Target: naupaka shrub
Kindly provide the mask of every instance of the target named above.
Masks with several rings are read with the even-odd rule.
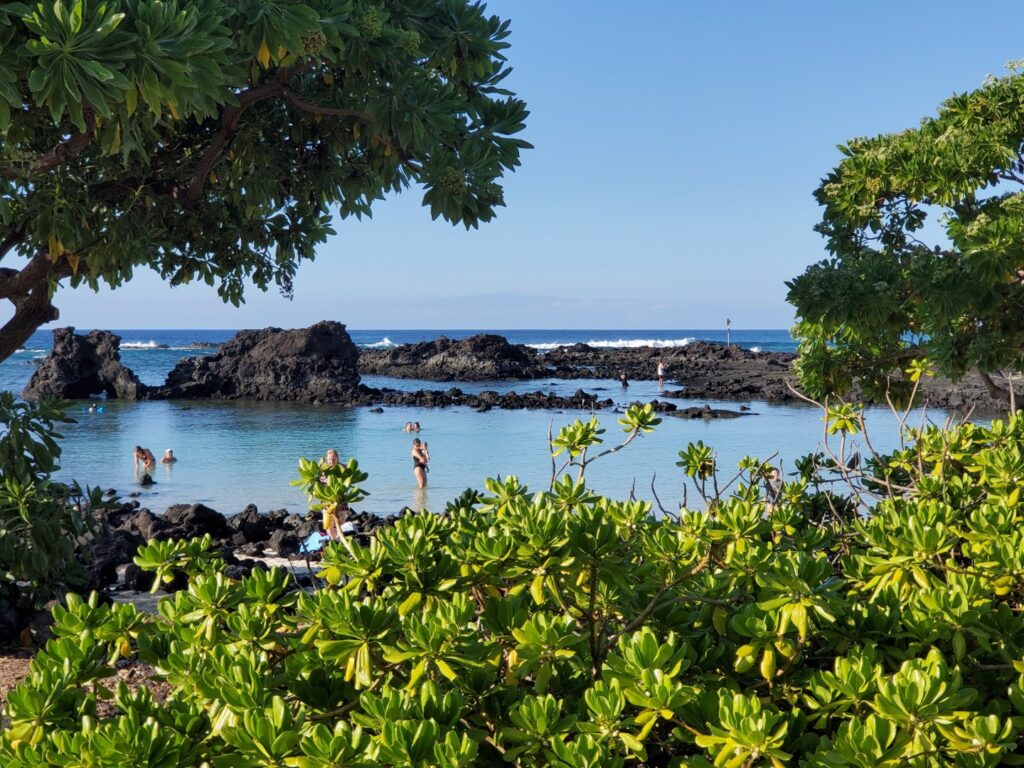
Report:
[[[547,490],[532,493],[514,477],[486,480],[484,492],[467,491],[440,514],[409,514],[362,546],[349,539],[327,548],[317,591],[297,591],[281,569],[231,580],[201,540],[176,562],[191,572],[189,588],[161,601],[157,616],[71,597],[54,612],[56,637],[35,658],[28,680],[10,693],[0,745],[0,764],[13,768],[47,765],[254,766],[626,766],[955,766],[974,768],[1024,763],[1018,743],[1024,716],[1024,622],[1020,614],[1024,583],[1024,418],[915,432],[904,449],[850,467],[821,456],[808,457],[768,504],[761,489],[766,464],[746,458],[731,484],[714,481],[714,455],[698,445],[680,452],[680,466],[710,491],[705,509],[655,515],[646,501],[605,499],[586,487],[586,451],[596,452],[603,430],[579,422],[552,439],[553,452],[569,456]],[[172,689],[159,703],[147,688],[106,687],[120,659],[138,656]],[[653,427],[657,419],[634,408],[624,421],[629,440]],[[834,473],[856,478],[857,492],[837,494]],[[161,566],[152,552],[139,558],[152,570]]]

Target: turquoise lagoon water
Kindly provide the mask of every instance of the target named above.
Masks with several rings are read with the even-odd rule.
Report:
[[[105,401],[103,414],[88,414],[80,402],[75,408],[76,423],[65,425],[61,478],[116,489],[121,496],[136,492],[141,503],[158,512],[173,503],[203,502],[229,515],[254,502],[262,511],[284,507],[297,512],[306,506],[300,493],[290,486],[299,456],[317,458],[334,446],[345,460],[354,456],[370,476],[364,487],[372,494],[359,508],[386,515],[407,506],[437,510],[467,487],[482,488],[484,478],[516,474],[535,491],[547,487],[551,471],[547,432],[591,413],[575,411],[489,411],[482,414],[467,408],[436,409],[387,407],[379,414],[368,409],[274,403],[140,402]],[[652,500],[651,482],[665,506],[673,509],[681,500],[685,476],[675,464],[679,450],[699,439],[716,449],[723,476],[730,476],[736,464],[745,454],[765,458],[777,452],[785,471],[791,471],[794,459],[821,446],[823,426],[819,409],[800,405],[772,405],[750,402],[752,415],[730,420],[684,420],[667,417],[655,432],[591,466],[589,483],[600,492],[625,499],[634,487],[637,497]],[[635,382],[625,391],[616,381],[592,380],[445,384],[366,377],[366,384],[404,389],[459,387],[465,391],[506,390],[570,393],[580,388],[614,399],[620,408],[635,400],[648,401],[660,395],[655,382]],[[519,331],[502,333],[521,343],[547,344],[598,341],[620,345],[654,341],[672,345],[713,332],[682,331]],[[159,383],[184,350],[137,346],[124,349],[122,359],[150,383]],[[163,344],[180,347],[199,341],[224,341],[232,331],[120,331],[128,345]],[[0,364],[0,387],[20,391],[30,375],[32,357],[46,352],[49,334],[38,334],[20,354]],[[131,448],[140,443],[159,455],[170,446],[180,458],[176,465],[156,467],[154,487],[141,489],[134,478]],[[410,457],[411,437],[401,429],[406,421],[419,421],[432,456],[427,490],[417,490]],[[398,343],[441,335],[470,335],[473,331],[352,331],[353,339],[365,346]],[[885,409],[873,409],[868,417],[873,442],[878,450],[894,448],[898,440],[897,420]],[[785,331],[733,332],[733,341],[766,349],[792,347]],[[613,445],[622,435],[613,412],[604,410],[596,415],[606,428],[605,445]],[[705,405],[737,409],[742,403],[676,400],[680,407]]]

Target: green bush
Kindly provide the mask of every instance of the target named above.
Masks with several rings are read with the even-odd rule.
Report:
[[[330,587],[312,592],[292,590],[289,575],[277,570],[233,581],[197,545],[189,588],[161,601],[157,617],[72,597],[54,612],[56,637],[33,662],[29,679],[11,693],[6,713],[11,722],[0,738],[0,764],[12,768],[46,765],[259,766],[655,766],[978,767],[1024,763],[1018,743],[1024,715],[1024,504],[1024,418],[915,433],[908,446],[888,456],[846,462],[844,454],[809,456],[771,505],[761,492],[766,463],[746,458],[730,483],[716,478],[713,453],[699,445],[680,452],[680,465],[706,492],[706,509],[656,515],[646,501],[605,499],[587,489],[585,470],[602,432],[579,422],[552,439],[553,451],[568,456],[548,490],[532,494],[513,477],[486,480],[484,493],[466,492],[440,515],[409,514],[362,547],[349,540],[327,547],[321,574]],[[168,700],[158,703],[147,689],[105,688],[118,658],[136,655],[172,686]],[[633,410],[623,419],[628,441],[653,427],[649,416]],[[842,443],[859,424],[855,413],[835,429]],[[837,477],[853,485],[845,497],[831,490]],[[103,699],[112,699],[115,715],[98,716]],[[145,567],[160,568],[159,552],[148,552]]]
[[[100,500],[96,491],[84,491],[75,484],[69,485],[52,481],[49,476],[58,469],[60,453],[58,423],[70,421],[60,403],[43,401],[38,404],[19,402],[8,392],[0,392],[0,602],[16,605],[22,617],[71,588],[88,588],[88,578],[83,563],[83,542],[94,526],[91,510]],[[6,632],[0,629],[0,639],[13,628],[7,627]]]

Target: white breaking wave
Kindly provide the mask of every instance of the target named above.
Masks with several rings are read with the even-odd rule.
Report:
[[[763,351],[761,348],[757,346],[753,346],[748,350],[755,353],[759,353]]]
[[[152,341],[148,341],[146,342],[123,342],[120,346],[121,349],[145,350],[156,349],[168,349],[167,345]]]
[[[582,343],[595,348],[638,348],[642,347],[663,348],[673,348],[684,347],[698,339],[692,337],[680,339],[630,339],[608,340],[591,340]],[[559,347],[569,346],[577,342],[556,342],[554,343],[546,343],[526,344],[531,348],[543,351],[553,350]]]
[[[371,343],[364,345],[368,348],[374,348],[379,349],[396,347],[398,345],[390,340],[390,338],[385,336],[382,340],[377,342]]]

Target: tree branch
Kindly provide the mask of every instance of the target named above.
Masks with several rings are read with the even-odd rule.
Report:
[[[202,155],[188,184],[182,202],[185,207],[192,208],[198,205],[202,196],[205,184],[210,172],[230,144],[242,116],[247,109],[260,102],[283,94],[285,90],[285,83],[296,71],[289,68],[282,68],[271,81],[250,88],[240,94],[238,100],[238,105],[225,107],[222,113],[220,127],[211,144]]]
[[[36,159],[25,169],[21,171],[13,168],[6,167],[2,169],[3,176],[11,179],[23,176],[30,176],[49,171],[80,155],[94,140],[95,121],[93,109],[88,106],[83,106],[82,113],[86,128],[85,133],[79,133],[55,145],[50,151]]]
[[[25,234],[25,226],[18,226],[11,229],[0,243],[0,259],[1,261],[12,248],[22,241]]]
[[[0,299],[7,299],[15,302],[25,299],[29,294],[45,284],[52,271],[58,277],[67,277],[70,273],[70,266],[65,259],[61,259],[57,264],[51,262],[47,253],[41,250],[20,271],[8,268],[0,269]]]
[[[304,100],[292,92],[284,89],[282,93],[286,101],[299,110],[315,115],[321,116],[344,117],[351,117],[359,119],[365,122],[370,122],[372,119],[369,114],[357,110],[343,109],[316,105]]]
[[[989,373],[978,370],[979,376],[990,396],[996,399],[1009,401],[1009,391],[996,384]]]
[[[21,270],[0,267],[0,299],[7,299],[14,305],[15,313],[0,330],[0,362],[22,347],[27,340],[42,324],[58,319],[59,311],[51,304],[50,280],[68,276],[72,273],[71,266],[66,257],[62,257],[56,263],[52,263],[46,250],[38,252]]]
[[[27,340],[42,324],[58,319],[59,313],[50,301],[48,286],[44,283],[40,283],[28,295],[14,302],[15,314],[0,330],[0,360],[6,359],[24,345]]]

